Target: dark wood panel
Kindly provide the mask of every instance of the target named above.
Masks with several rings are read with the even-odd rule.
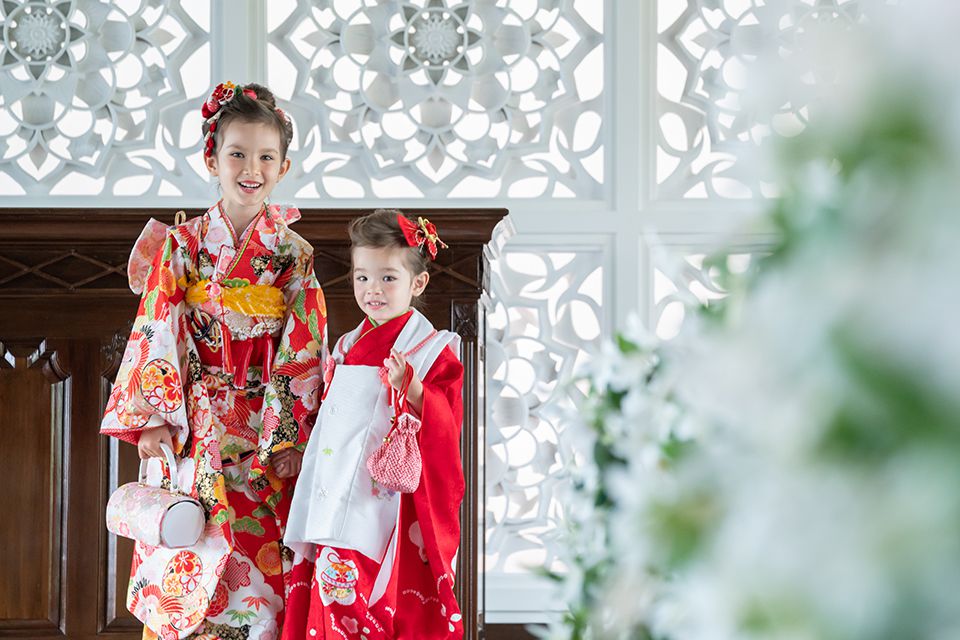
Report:
[[[4,431],[2,460],[6,477],[12,480],[6,484],[4,500],[7,526],[0,529],[0,546],[4,551],[0,556],[0,634],[23,636],[57,632],[61,617],[61,557],[62,476],[61,469],[62,437],[68,421],[65,404],[69,388],[65,375],[58,365],[57,356],[44,341],[8,342],[0,347],[0,394]]]

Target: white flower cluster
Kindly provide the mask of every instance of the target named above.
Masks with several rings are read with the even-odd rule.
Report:
[[[777,146],[782,192],[770,220],[780,231],[780,241],[746,287],[726,301],[726,313],[680,338],[684,349],[665,358],[666,370],[650,359],[655,351],[612,353],[593,372],[595,403],[609,409],[591,432],[598,443],[608,437],[615,460],[594,460],[592,495],[607,497],[594,538],[608,545],[586,557],[605,559],[607,570],[586,575],[574,594],[572,613],[587,607],[591,613],[556,637],[668,638],[672,640],[787,639],[943,639],[960,637],[960,345],[958,337],[960,250],[960,86],[954,69],[960,46],[951,29],[960,22],[960,4],[918,0],[900,8],[882,6],[866,25],[834,44],[837,85],[821,102],[804,133]],[[683,431],[697,443],[657,474],[666,442]],[[695,430],[677,425],[708,424]],[[588,521],[585,510],[572,520]]]

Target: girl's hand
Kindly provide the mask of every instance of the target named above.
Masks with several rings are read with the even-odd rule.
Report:
[[[301,470],[303,453],[293,448],[288,448],[276,453],[271,456],[271,465],[279,478],[286,478],[298,475]]]
[[[138,452],[141,459],[153,457],[162,458],[165,456],[160,445],[165,444],[173,450],[172,438],[169,427],[165,425],[157,427],[144,429],[141,433],[138,443]]]
[[[407,363],[403,355],[395,349],[391,349],[391,356],[384,361],[384,365],[387,369],[388,373],[388,380],[392,387],[400,392],[402,385]],[[407,389],[407,393],[406,400],[408,405],[414,412],[418,416],[422,414],[423,390],[423,386],[421,381],[417,375],[414,373]]]
[[[395,349],[391,348],[391,356],[383,361],[388,373],[388,380],[391,386],[399,392],[402,386],[407,364],[403,355]]]

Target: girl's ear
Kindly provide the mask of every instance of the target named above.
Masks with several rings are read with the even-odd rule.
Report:
[[[281,164],[278,176],[278,181],[282,179],[291,167],[291,161],[289,157],[286,157]]]
[[[418,296],[422,294],[428,283],[430,277],[428,271],[424,271],[413,278],[412,287],[412,292],[414,296]]]
[[[211,176],[218,176],[217,160],[216,155],[217,154],[213,154],[209,156],[204,155],[204,162]]]

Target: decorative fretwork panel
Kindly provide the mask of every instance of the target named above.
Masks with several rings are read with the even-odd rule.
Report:
[[[745,198],[771,195],[760,174],[762,167],[744,160],[771,128],[789,136],[803,129],[813,99],[788,84],[758,87],[750,82],[776,63],[788,67],[799,51],[817,48],[823,32],[845,29],[863,19],[863,3],[852,0],[657,0],[658,40],[657,54],[655,130],[656,148],[656,179],[659,199],[710,198]],[[811,91],[829,86],[832,65],[828,51],[821,52],[822,67],[797,71],[809,74]]]
[[[487,573],[520,573],[534,566],[550,566],[557,560],[547,540],[556,527],[560,508],[556,490],[568,479],[561,441],[566,413],[582,399],[581,391],[568,382],[591,351],[599,347],[601,332],[606,332],[607,319],[603,311],[604,263],[602,250],[507,247],[491,267],[492,306],[487,318],[486,366],[487,380],[486,524],[487,528],[486,567]]]
[[[62,290],[67,291],[117,289],[123,290],[127,287],[126,257],[122,251],[110,250],[93,251],[26,249],[21,251],[9,250],[0,253],[0,292],[8,293],[12,290]]]
[[[178,0],[87,1],[79,0],[3,0],[0,4],[0,21],[3,25],[0,58],[0,191],[5,196],[62,196],[66,195],[169,196],[209,194],[206,173],[200,161],[200,117],[197,106],[210,86],[210,1]]]
[[[653,304],[651,312],[651,328],[660,340],[671,340],[679,334],[690,313],[699,307],[714,304],[723,299],[729,294],[726,281],[729,277],[739,278],[756,267],[757,260],[768,251],[760,247],[744,247],[743,252],[720,254],[710,254],[690,247],[658,247],[650,267],[653,277]]]
[[[301,198],[444,197],[549,197],[598,199],[603,195],[606,146],[604,142],[604,3],[556,0],[473,2],[450,0],[411,0],[374,3],[362,0],[274,0],[270,1],[268,57],[269,83],[283,99],[297,126],[294,155],[297,167],[280,189]]]

